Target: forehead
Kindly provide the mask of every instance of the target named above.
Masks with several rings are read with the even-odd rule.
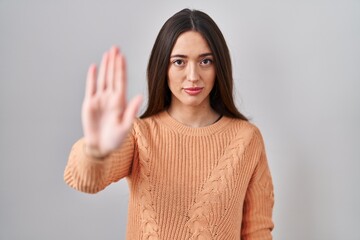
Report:
[[[203,36],[198,32],[194,31],[188,31],[181,34],[176,41],[172,50],[171,55],[178,54],[186,55],[188,56],[195,55],[199,55],[205,53],[211,53],[211,49],[209,47],[207,42]]]

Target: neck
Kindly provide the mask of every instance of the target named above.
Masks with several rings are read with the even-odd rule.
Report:
[[[176,107],[170,106],[167,111],[172,118],[181,123],[187,126],[196,128],[200,127],[204,127],[212,124],[218,120],[220,116],[218,113],[213,110],[210,106],[206,107],[199,108],[197,107],[191,108],[193,107],[179,107],[181,106]]]

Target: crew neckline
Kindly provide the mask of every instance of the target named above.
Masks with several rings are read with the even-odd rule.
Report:
[[[173,130],[186,135],[193,135],[197,136],[202,135],[210,135],[215,133],[226,128],[226,127],[231,120],[232,119],[225,116],[223,116],[215,122],[214,123],[207,126],[201,127],[191,127],[184,124],[178,121],[172,117],[170,115],[167,111],[163,111],[157,115],[157,118],[168,127]]]

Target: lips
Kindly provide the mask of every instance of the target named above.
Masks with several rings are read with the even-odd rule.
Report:
[[[187,94],[192,95],[196,95],[200,93],[202,91],[203,87],[191,87],[189,88],[184,88],[184,90]]]

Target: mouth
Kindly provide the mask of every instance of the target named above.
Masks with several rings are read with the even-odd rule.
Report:
[[[200,93],[202,91],[203,87],[191,87],[189,88],[184,88],[184,90],[187,94],[192,95],[196,95]]]

